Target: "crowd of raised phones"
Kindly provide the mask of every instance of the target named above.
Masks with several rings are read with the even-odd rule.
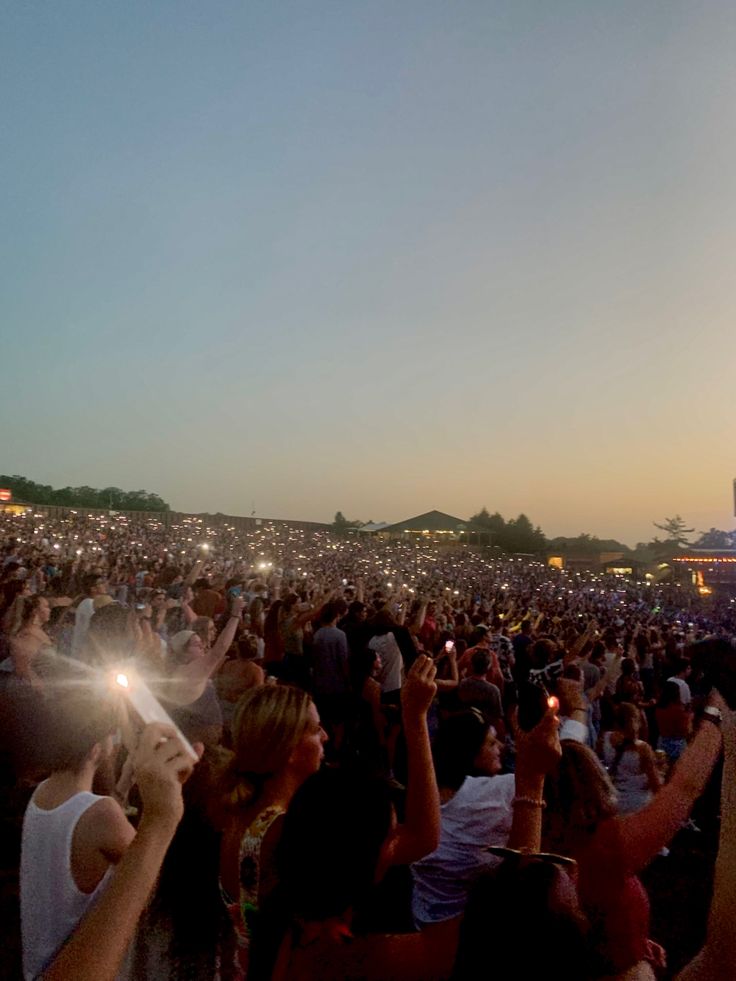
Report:
[[[244,530],[191,518],[173,524],[112,514],[49,514],[0,514],[0,695],[5,856],[17,841],[18,947],[26,979],[359,979],[646,979],[677,976],[688,981],[736,977],[736,933],[729,923],[736,898],[736,618],[730,597],[702,599],[690,586],[560,570],[486,549],[366,538],[267,523]],[[667,861],[669,844],[684,829],[695,829],[693,810],[705,794],[720,835],[704,946],[687,964],[667,965],[665,951],[650,938],[650,900],[638,875],[653,861]],[[151,721],[134,692],[149,693],[165,711]]]

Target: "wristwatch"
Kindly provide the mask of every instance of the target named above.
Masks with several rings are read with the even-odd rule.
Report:
[[[722,713],[716,706],[708,705],[703,710],[703,719],[711,722],[717,726],[720,727],[722,723]]]

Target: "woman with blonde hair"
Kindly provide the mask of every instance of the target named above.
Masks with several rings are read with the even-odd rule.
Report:
[[[17,596],[6,616],[6,628],[9,639],[9,650],[14,673],[19,678],[37,685],[40,680],[33,666],[38,654],[45,649],[53,647],[53,643],[45,629],[50,617],[50,604],[44,596],[19,596]]]
[[[327,737],[321,726],[316,707],[307,693],[298,688],[286,686],[262,686],[245,693],[237,705],[233,720],[233,750],[222,780],[224,814],[220,861],[220,891],[231,920],[234,936],[221,945],[219,964],[220,978],[241,981],[247,977],[252,961],[252,943],[258,932],[258,911],[275,886],[273,859],[275,847],[280,837],[283,818],[295,792],[308,777],[319,770]]]

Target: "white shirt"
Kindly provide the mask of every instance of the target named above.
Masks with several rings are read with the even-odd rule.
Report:
[[[680,689],[681,701],[684,706],[689,706],[691,702],[691,691],[687,682],[683,679],[674,676],[667,679],[668,682],[674,682]]]
[[[505,846],[511,829],[513,800],[515,793],[515,778],[512,773],[490,777],[467,777],[453,797],[441,807],[441,833],[439,846],[434,852],[412,865],[414,884],[412,907],[414,918],[418,925],[442,921],[461,914],[464,910],[470,885],[479,872],[500,862],[499,858],[488,853],[486,849],[491,845]]]
[[[369,642],[369,649],[377,652],[381,661],[381,668],[378,678],[382,692],[391,692],[400,689],[402,685],[402,667],[403,663],[400,650],[393,633],[389,632],[383,635],[375,636]]]
[[[23,821],[20,873],[20,894],[23,970],[25,981],[32,981],[48,966],[105,886],[111,870],[107,872],[95,890],[88,894],[81,892],[74,881],[71,869],[71,850],[74,831],[81,816],[102,798],[87,791],[76,794],[54,809],[46,810],[38,808],[31,797]]]
[[[76,608],[74,627],[71,649],[73,657],[80,657],[89,628],[91,618],[95,611],[94,606],[94,600],[89,597],[82,600]]]

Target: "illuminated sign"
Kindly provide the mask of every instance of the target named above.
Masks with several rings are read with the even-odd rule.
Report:
[[[12,499],[12,493],[10,489],[0,488],[0,502],[10,502]]]

